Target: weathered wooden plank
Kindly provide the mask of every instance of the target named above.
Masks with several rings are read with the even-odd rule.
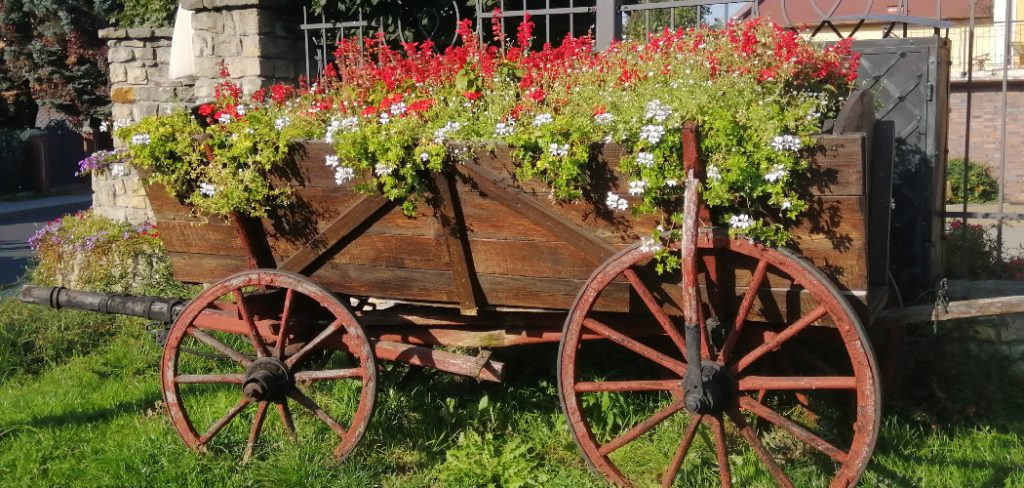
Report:
[[[477,315],[479,306],[478,301],[479,290],[473,258],[467,238],[460,203],[456,195],[452,175],[447,173],[435,173],[434,182],[437,191],[436,196],[439,200],[437,207],[438,219],[443,230],[443,239],[447,251],[455,289],[459,301],[461,313],[465,315]]]
[[[812,162],[807,181],[811,193],[818,195],[851,196],[860,196],[865,194],[865,135],[856,133],[840,135],[821,135],[814,138],[817,146],[812,156]]]
[[[458,170],[472,179],[482,192],[510,208],[525,215],[548,230],[562,241],[574,246],[595,264],[599,264],[615,253],[616,249],[606,241],[569,220],[562,218],[530,197],[509,189],[501,184],[498,177],[492,172],[484,167],[471,164],[458,165]]]
[[[361,195],[360,199],[345,212],[339,215],[327,228],[314,238],[309,241],[299,250],[280,265],[281,270],[307,274],[316,261],[323,262],[332,252],[336,252],[343,247],[343,241],[352,237],[354,232],[367,221],[390,203],[384,198],[379,196]]]
[[[934,321],[939,321],[1010,314],[1024,313],[1024,296],[1010,296],[1004,297],[989,298],[949,302],[946,306],[923,305],[898,309],[884,310],[880,313],[876,323],[878,325],[894,327],[912,323],[930,323]]]
[[[245,258],[240,256],[221,256],[205,254],[197,254],[168,252],[173,274],[177,280],[192,283],[215,283],[235,273],[248,269]]]
[[[166,220],[159,223],[160,236],[166,249],[170,252],[204,254],[231,256],[244,256],[236,230],[233,227],[221,224],[210,223],[203,225],[184,221]]]

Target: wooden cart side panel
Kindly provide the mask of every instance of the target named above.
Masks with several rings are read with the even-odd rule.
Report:
[[[567,309],[597,264],[594,259],[528,218],[481,193],[474,181],[457,177],[456,189],[460,202],[473,264],[485,306],[502,306]],[[415,218],[407,217],[397,208],[364,225],[345,247],[312,275],[315,279],[338,293],[457,304],[448,250],[434,210],[424,203]],[[844,289],[861,292],[867,288],[866,249],[866,202],[864,194],[864,135],[821,136],[822,149],[812,172],[814,209],[793,232],[798,249],[832,276]],[[193,282],[213,282],[245,268],[244,254],[233,227],[221,218],[199,219],[156,184],[148,190],[177,278]],[[272,213],[263,223],[278,262],[283,262],[355,202],[357,197],[347,186],[337,187],[323,160],[324,149],[313,149],[298,164],[299,171],[295,187],[296,205]],[[603,195],[611,190],[635,202],[625,190],[625,179],[611,170],[599,184],[602,197],[595,202],[556,204],[550,197],[550,191],[537,181],[521,185],[514,180],[514,168],[501,153],[482,152],[477,162],[501,176],[502,182],[616,249],[634,243],[657,225],[654,216],[631,217],[627,212],[612,213],[603,207]],[[607,309],[622,311],[629,309],[629,289],[623,284],[620,297],[610,296]],[[618,150],[609,146],[597,158],[615,170]],[[768,283],[776,287],[790,286],[769,276]],[[739,272],[736,283],[742,285],[750,273]]]

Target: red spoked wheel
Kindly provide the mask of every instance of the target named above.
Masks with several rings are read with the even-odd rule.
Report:
[[[259,450],[273,447],[270,434],[277,438],[329,446],[339,462],[351,452],[363,434],[372,414],[376,390],[376,367],[372,347],[352,313],[336,296],[301,275],[273,270],[257,270],[238,273],[210,287],[187,305],[170,329],[162,359],[161,376],[164,399],[177,432],[189,447],[200,452],[216,451],[239,454],[246,461]],[[266,422],[275,412],[280,422]]]
[[[787,250],[766,248],[740,238],[698,248],[701,378],[707,402],[699,408],[690,403],[684,389],[686,372],[698,362],[687,356],[680,307],[680,274],[661,276],[654,272],[653,254],[638,246],[623,251],[596,270],[578,296],[565,325],[559,352],[559,392],[572,434],[590,466],[616,485],[707,486],[713,485],[852,486],[861,476],[874,448],[881,420],[878,368],[861,321],[836,286],[806,260]],[[623,296],[631,297],[630,314],[602,312],[623,301]]]

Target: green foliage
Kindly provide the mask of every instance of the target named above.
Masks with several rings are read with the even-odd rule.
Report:
[[[0,4],[0,29],[4,39],[2,47],[5,68],[12,84],[30,89],[31,98],[41,105],[53,106],[72,116],[80,117],[99,116],[106,113],[109,100],[107,82],[105,45],[97,36],[98,29],[107,25],[107,19],[113,12],[109,3],[84,0],[8,0]]]
[[[120,27],[164,27],[173,25],[178,0],[123,0],[123,7],[113,17],[114,23]]]
[[[60,285],[93,291],[173,296],[188,296],[192,290],[173,279],[168,258],[154,226],[146,224],[137,227],[98,216],[88,211],[58,219],[41,228],[29,241],[36,254],[37,264],[30,272],[30,280],[36,284],[48,286]]]
[[[947,277],[955,279],[981,280],[992,279],[1024,280],[1024,248],[1000,252],[998,243],[993,234],[995,225],[986,227],[979,224],[965,224],[960,220],[951,220],[947,226],[945,233],[944,269]]]
[[[50,311],[10,300],[0,303],[0,334],[14,324],[25,328],[22,337],[30,338],[35,328],[52,327],[54,336],[71,341],[91,340],[77,352],[41,362],[41,372],[28,376],[0,378],[0,473],[5,487],[73,486],[77,487],[146,486],[146,487],[303,486],[313,488],[382,486],[394,488],[457,487],[440,479],[442,470],[454,475],[450,479],[483,479],[479,486],[486,486],[489,473],[463,465],[474,459],[482,465],[502,456],[502,448],[526,453],[519,459],[509,459],[508,479],[554,488],[597,488],[609,485],[588,469],[567,432],[557,394],[550,385],[555,355],[553,346],[499,351],[510,364],[518,364],[522,374],[502,385],[489,385],[389,363],[381,369],[377,411],[364,438],[348,460],[338,465],[327,455],[317,456],[316,449],[331,446],[329,437],[303,437],[303,442],[273,441],[281,438],[280,421],[272,411],[253,460],[242,464],[237,457],[214,450],[199,456],[186,448],[168,423],[161,403],[158,368],[160,348],[138,327],[140,321],[125,321],[119,327],[101,322],[113,317],[81,313],[68,320],[68,311]],[[993,486],[1019,487],[1024,480],[1024,397],[1013,387],[1024,379],[1007,366],[1008,357],[965,352],[962,341],[944,345],[929,330],[924,341],[912,341],[902,370],[905,379],[893,403],[891,402],[871,465],[860,485],[882,487],[988,488]],[[719,486],[711,435],[701,435],[694,441],[684,470],[683,486]],[[735,486],[776,486],[734,430],[727,432]],[[796,486],[828,486],[823,473],[834,472],[834,463],[815,464],[810,455],[786,460],[783,467]],[[505,413],[481,424],[473,424],[482,389]],[[648,452],[670,457],[678,445],[681,431],[670,429],[663,442],[653,443]],[[456,450],[466,478],[456,477],[447,452]],[[0,352],[0,364],[18,364],[24,358],[16,353]],[[448,421],[438,417],[448,397],[457,405]],[[244,444],[249,424],[235,420],[239,441]],[[113,335],[90,335],[89,330],[111,327]],[[520,477],[523,465],[533,465],[532,472]],[[238,419],[251,421],[252,406]],[[639,456],[626,461],[633,467],[643,462]],[[488,456],[469,451],[471,445]]]
[[[135,322],[130,319],[73,311],[61,312],[38,306],[27,306],[10,299],[0,300],[0,383],[15,375],[28,374],[37,374],[45,369],[67,361],[72,357],[89,354],[120,332],[126,325]]]
[[[536,478],[538,461],[530,446],[515,438],[499,443],[491,433],[481,435],[469,430],[460,434],[455,445],[447,451],[445,462],[436,468],[437,476],[442,485],[454,488],[473,488],[480,487],[503,488],[520,488],[543,486],[545,480]]]
[[[992,203],[997,201],[999,193],[998,183],[991,173],[988,164],[972,161],[968,164],[966,186],[968,203]],[[965,161],[961,158],[956,158],[948,161],[946,172],[947,187],[946,192],[946,204],[962,204],[964,195],[964,178],[963,174]]]

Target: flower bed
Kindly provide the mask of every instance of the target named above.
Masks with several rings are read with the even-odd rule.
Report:
[[[199,108],[197,118],[185,112],[145,120],[116,132],[128,144],[132,162],[151,171],[151,179],[202,211],[217,214],[240,212],[260,217],[291,199],[289,188],[272,184],[274,174],[285,170],[292,139],[323,139],[336,149],[323,160],[335,184],[356,183],[355,188],[401,202],[409,215],[430,188],[430,172],[442,171],[461,156],[454,140],[484,147],[507,146],[519,180],[537,179],[550,187],[554,199],[568,202],[583,198],[599,169],[594,157],[594,144],[613,143],[624,149],[617,168],[629,184],[603,197],[609,211],[660,214],[661,229],[674,228],[682,218],[677,211],[683,176],[677,134],[684,121],[696,121],[701,127],[701,150],[708,168],[704,194],[719,223],[728,224],[732,232],[779,244],[789,238],[786,228],[808,205],[801,179],[811,158],[810,136],[820,131],[822,121],[836,113],[856,74],[857,58],[843,41],[820,51],[785,29],[757,21],[727,25],[723,30],[668,30],[644,43],[622,42],[601,53],[594,52],[592,38],[566,38],[560,46],[527,53],[533,23],[522,22],[514,42],[495,29],[496,44],[481,45],[468,22],[461,25],[462,43],[438,55],[430,43],[406,44],[396,51],[379,39],[368,39],[363,46],[347,40],[338,45],[336,60],[316,84],[299,89],[278,85],[246,97],[229,81],[217,86],[217,101]],[[209,152],[201,151],[195,137],[204,136]]]

